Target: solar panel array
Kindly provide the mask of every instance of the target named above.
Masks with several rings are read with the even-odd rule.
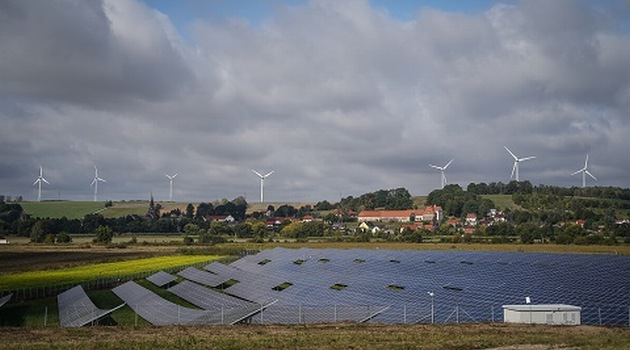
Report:
[[[64,327],[80,327],[86,325],[103,317],[123,306],[124,304],[112,309],[100,309],[96,307],[80,285],[59,294],[57,297],[58,304],[60,325]]]
[[[123,300],[141,317],[154,325],[201,325],[222,324],[226,323],[231,324],[242,321],[250,316],[259,312],[265,307],[252,304],[248,306],[239,308],[222,310],[213,310],[195,309],[184,307],[167,300],[147,289],[132,281],[128,282],[113,289],[114,293]]]
[[[156,273],[145,278],[154,284],[159,287],[162,287],[170,283],[174,282],[177,278],[174,276],[170,274],[163,271],[160,271]]]
[[[292,309],[292,320],[298,313],[297,307],[364,306],[387,308],[369,320],[376,322],[393,323],[429,322],[432,315],[436,322],[472,321],[476,322],[502,319],[502,304],[522,304],[528,295],[536,304],[569,304],[582,306],[582,322],[590,324],[628,324],[630,300],[630,257],[606,255],[525,253],[408,251],[316,249],[292,249],[276,248],[237,260],[223,272],[240,277],[238,285],[227,288],[226,292],[256,302],[272,297],[279,300],[276,304],[265,311],[265,316],[271,316],[276,308]],[[275,284],[289,281],[292,285],[280,292],[271,290]],[[206,269],[217,270],[216,263]],[[341,288],[332,289],[335,284]]]
[[[228,265],[214,262],[201,269],[188,268],[178,273],[185,281],[173,285],[167,290],[200,309],[182,307],[133,282],[126,283],[112,290],[141,316],[154,325],[183,324],[232,324],[238,322],[294,324],[332,322],[424,323],[482,322],[503,320],[502,304],[524,304],[526,296],[536,304],[568,304],[582,307],[582,324],[626,325],[630,323],[630,257],[610,255],[474,252],[313,249],[294,249],[277,248],[244,257]],[[155,284],[171,280],[174,276],[165,273],[152,276]]]

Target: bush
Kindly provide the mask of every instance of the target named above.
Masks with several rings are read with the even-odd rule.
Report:
[[[98,226],[94,231],[95,237],[93,240],[94,243],[101,243],[108,244],[112,242],[113,236],[113,231],[110,227],[102,226]]]
[[[183,241],[184,245],[186,245],[188,246],[193,244],[194,243],[194,239],[193,238],[188,236],[184,236]]]
[[[65,244],[73,242],[71,236],[65,231],[60,233],[59,234],[56,239],[57,243]]]

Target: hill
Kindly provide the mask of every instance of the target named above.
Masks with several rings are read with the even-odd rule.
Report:
[[[36,218],[60,218],[65,217],[69,219],[76,219],[84,217],[85,215],[95,213],[104,210],[105,206],[103,202],[62,201],[46,201],[42,202],[21,202],[19,203],[26,213]]]

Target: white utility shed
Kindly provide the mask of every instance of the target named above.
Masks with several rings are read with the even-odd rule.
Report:
[[[522,305],[503,305],[505,323],[549,324],[556,325],[579,325],[581,322],[581,307],[562,304],[542,304],[538,305],[530,304]]]

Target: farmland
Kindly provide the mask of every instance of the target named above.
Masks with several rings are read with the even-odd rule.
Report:
[[[131,276],[139,273],[195,264],[207,262],[221,258],[217,256],[195,255],[186,256],[184,255],[170,255],[157,257],[137,259],[123,261],[84,265],[54,270],[42,270],[4,274],[0,282],[0,291],[30,288],[45,287],[58,285],[77,284],[97,278],[107,278],[123,276]]]

